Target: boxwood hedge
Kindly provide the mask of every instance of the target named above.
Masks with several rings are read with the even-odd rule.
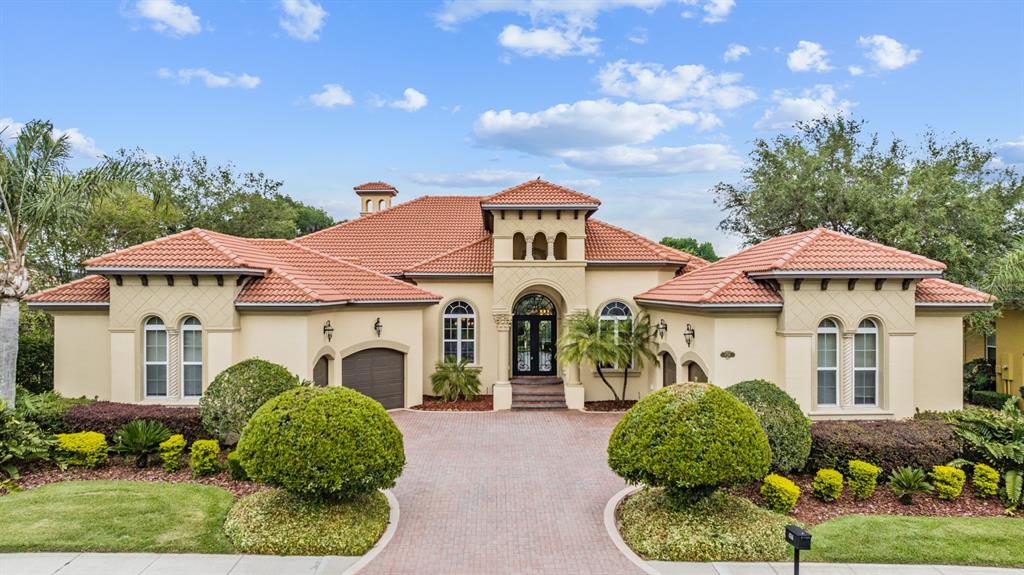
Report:
[[[772,469],[777,472],[786,473],[802,470],[811,451],[811,439],[810,422],[794,399],[773,383],[760,379],[740,382],[726,389],[753,410],[766,434],[772,451]]]

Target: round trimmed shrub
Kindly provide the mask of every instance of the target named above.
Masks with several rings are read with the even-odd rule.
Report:
[[[664,487],[671,498],[679,502],[691,502],[712,493],[718,487],[758,480],[768,472],[771,456],[768,440],[753,411],[727,392],[712,385],[701,383],[687,383],[666,387],[640,400],[628,411],[612,433],[608,447],[608,461],[612,470],[630,483]]]
[[[731,386],[726,389],[755,412],[766,434],[772,451],[772,470],[783,473],[798,471],[804,468],[810,454],[812,441],[810,422],[794,399],[774,383],[758,379],[741,382]]]
[[[252,358],[238,363],[228,368],[216,376],[200,400],[200,409],[203,426],[225,444],[232,445],[236,443],[243,429],[255,411],[267,401],[285,391],[298,387],[300,383],[299,378],[291,373],[283,366],[263,360]]]
[[[244,430],[237,449],[244,470],[252,480],[280,487],[296,494],[324,498],[347,499],[393,486],[405,466],[403,438],[400,431],[379,403],[353,390],[345,388],[319,388],[299,387],[285,392],[267,402],[257,410]]]

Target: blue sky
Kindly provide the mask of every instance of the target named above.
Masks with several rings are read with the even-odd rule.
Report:
[[[636,0],[444,2],[200,2],[193,0],[144,0],[137,2],[6,2],[0,8],[5,41],[0,52],[0,123],[16,126],[32,118],[47,118],[71,137],[81,164],[126,146],[165,156],[198,153],[282,180],[288,193],[345,219],[357,211],[352,185],[383,178],[399,187],[401,201],[423,194],[486,194],[537,175],[603,198],[599,218],[657,238],[671,234],[712,240],[720,252],[731,253],[740,241],[715,229],[722,217],[709,190],[717,181],[738,182],[753,141],[789,130],[794,121],[840,110],[869,121],[869,129],[915,141],[927,128],[993,143],[1005,163],[1024,162],[1024,2],[745,2],[741,0]]]

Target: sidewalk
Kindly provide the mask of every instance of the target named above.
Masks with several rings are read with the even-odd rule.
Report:
[[[986,567],[913,565],[846,564],[809,563],[800,563],[800,575],[1012,575],[1024,574],[1024,570]],[[661,575],[793,575],[793,563],[689,563],[650,561],[646,563]]]
[[[18,553],[14,554],[0,554],[0,575],[230,575],[340,575],[357,561],[360,557],[288,557],[241,555],[162,554],[144,553],[139,554],[71,553]]]

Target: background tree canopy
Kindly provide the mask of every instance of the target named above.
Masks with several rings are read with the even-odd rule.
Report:
[[[770,140],[756,139],[743,184],[719,183],[714,189],[717,204],[728,213],[719,229],[740,234],[749,245],[770,237],[823,227],[911,251],[946,263],[948,280],[975,286],[984,286],[991,266],[1021,238],[1024,227],[1024,186],[1014,169],[994,166],[992,152],[963,138],[947,143],[929,131],[915,149],[896,137],[884,146],[876,134],[864,134],[864,122],[837,116],[799,124],[795,134],[782,134]]]
[[[696,239],[691,237],[683,237],[679,238],[673,237],[663,237],[660,243],[669,247],[681,250],[704,259],[710,262],[716,261],[721,258],[716,254],[713,246],[711,242],[700,242]]]

